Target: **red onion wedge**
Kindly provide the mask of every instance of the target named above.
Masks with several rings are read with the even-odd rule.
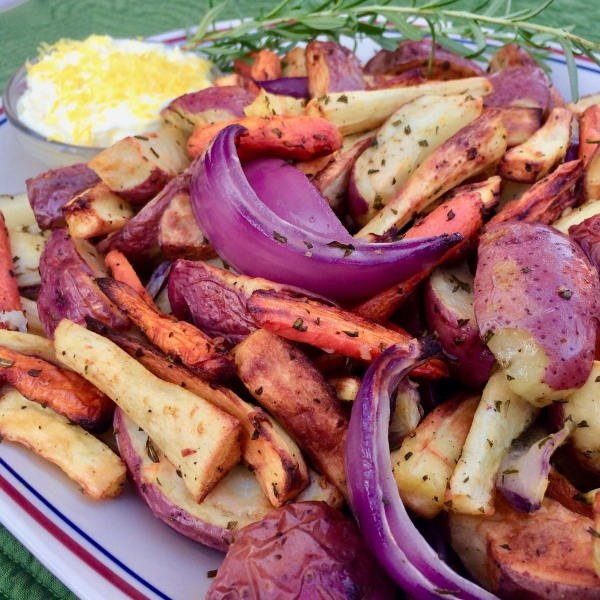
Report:
[[[153,272],[146,286],[147,291],[154,300],[165,286],[167,284],[172,265],[173,265],[173,260],[168,260],[159,264]]]
[[[540,509],[548,483],[550,467],[550,460],[554,452],[567,438],[572,431],[566,424],[562,429],[555,433],[537,440],[529,447],[521,448],[517,447],[505,455],[497,476],[496,487],[517,512],[532,512]]]
[[[390,418],[390,400],[395,389],[414,368],[441,351],[440,346],[430,338],[421,338],[403,346],[395,345],[386,350],[366,372],[353,406],[346,446],[346,464],[350,504],[367,543],[382,565],[409,596],[421,600],[453,597],[462,600],[494,600],[495,596],[460,576],[444,563],[421,535],[410,519],[401,500],[392,474],[388,436],[388,426]]]
[[[269,93],[279,95],[289,96],[300,99],[309,99],[310,97],[308,82],[308,77],[284,77],[266,81],[254,81],[255,84]]]
[[[203,154],[193,163],[190,196],[194,217],[218,254],[237,271],[253,277],[261,277],[284,284],[294,285],[329,298],[339,300],[351,300],[371,296],[430,267],[463,238],[459,234],[423,239],[404,240],[387,244],[369,244],[354,240],[350,243],[317,234],[281,219],[261,201],[248,182],[237,155],[235,141],[245,130],[240,125],[232,124],[220,131]],[[280,188],[288,193],[290,203],[314,202],[314,193],[307,199],[306,188],[296,189],[289,182],[283,169],[278,179]]]

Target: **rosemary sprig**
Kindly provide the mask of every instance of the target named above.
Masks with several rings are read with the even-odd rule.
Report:
[[[390,5],[391,0],[383,0],[378,4],[371,4],[371,0],[283,0],[270,11],[258,17],[245,20],[238,26],[226,31],[216,31],[215,21],[227,5],[227,1],[214,5],[214,0],[209,0],[209,6],[195,34],[189,38],[188,49],[203,44],[202,51],[210,56],[221,68],[228,68],[233,58],[242,58],[263,48],[269,48],[283,54],[300,41],[306,41],[324,35],[336,41],[342,36],[349,36],[355,39],[370,38],[383,48],[393,50],[401,39],[421,41],[429,29],[432,40],[447,49],[468,58],[477,58],[489,52],[494,42],[504,44],[515,43],[524,47],[539,61],[553,42],[561,46],[567,58],[573,101],[578,99],[577,73],[573,56],[587,56],[600,66],[600,59],[593,53],[600,52],[600,45],[572,33],[572,27],[553,28],[535,23],[533,19],[551,4],[554,0],[543,0],[536,8],[512,11],[512,0],[485,0],[471,12],[449,8],[460,0],[426,0],[418,7],[415,0],[404,0],[406,6]],[[415,19],[423,19],[428,27],[420,28],[415,25]],[[472,42],[469,46],[456,41],[453,35]]]

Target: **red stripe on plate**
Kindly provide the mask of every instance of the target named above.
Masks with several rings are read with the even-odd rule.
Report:
[[[0,489],[4,492],[22,509],[57,540],[86,564],[114,586],[133,600],[148,600],[148,597],[141,593],[106,566],[81,546],[47,517],[16,489],[0,474]]]

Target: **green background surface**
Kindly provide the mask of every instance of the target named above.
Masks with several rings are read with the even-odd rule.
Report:
[[[118,37],[146,36],[176,29],[191,27],[200,20],[205,2],[190,0],[30,0],[24,4],[0,13],[0,89],[4,86],[13,72],[27,60],[36,56],[39,42],[53,43],[63,37],[81,39],[93,33],[103,33]],[[0,526],[0,600],[40,600],[74,598],[72,594],[40,565],[5,529]],[[600,0],[557,0],[535,20],[543,24],[557,26],[576,25],[576,33],[600,43]],[[237,0],[222,15],[223,19],[256,14],[261,10],[275,5],[275,0]],[[514,9],[537,7],[542,0],[513,0]],[[465,0],[459,6],[466,8],[479,4],[481,0]],[[401,5],[408,2],[392,2]]]

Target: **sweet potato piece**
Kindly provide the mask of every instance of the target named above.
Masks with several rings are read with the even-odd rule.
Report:
[[[542,128],[541,128],[524,143],[509,150],[502,159],[498,167],[498,174],[505,179],[519,182],[532,183],[540,180],[565,158],[571,134],[572,113],[566,109],[555,108]]]
[[[480,399],[479,395],[472,396],[459,396],[436,407],[414,431],[404,439],[402,446],[391,453],[392,469],[403,503],[420,516],[433,519],[443,508],[444,494],[451,476],[454,471]]]
[[[585,167],[587,166],[599,144],[600,136],[600,106],[595,104],[586,109],[581,116],[579,122],[579,159],[583,161]]]
[[[419,212],[445,193],[468,178],[484,171],[501,158],[506,149],[506,137],[499,110],[484,111],[481,116],[462,129],[437,148],[419,167],[394,198],[364,227],[354,237],[361,238],[373,234],[382,235],[393,228],[400,228],[407,224],[414,214]]]
[[[541,108],[519,107],[507,107],[502,109],[502,121],[507,133],[507,147],[510,148],[524,143],[536,133],[540,129],[542,116],[543,112]]]
[[[368,321],[352,313],[317,302],[270,290],[256,290],[248,301],[247,306],[253,318],[262,328],[290,340],[306,343],[324,349],[332,350],[346,356],[370,362],[374,361],[386,348],[396,343],[406,344],[411,338],[406,332],[394,331]],[[413,375],[428,378],[439,378],[445,370],[445,365],[439,370],[440,362],[435,359],[414,370]]]
[[[584,197],[588,200],[600,200],[600,146],[598,146],[590,159],[585,173],[584,186]]]
[[[568,510],[553,500],[545,499],[541,509],[532,513],[516,513],[503,499],[497,498],[495,515],[488,517],[450,514],[449,527],[451,544],[467,569],[479,583],[502,598],[537,600],[559,600],[570,598],[581,600],[598,600],[600,596],[600,579],[593,570],[592,563],[593,521]]]
[[[137,274],[125,256],[119,250],[112,250],[105,258],[106,266],[111,276],[116,280],[127,285],[137,293],[145,302],[151,306],[155,306],[153,298],[150,296],[141,282]]]
[[[345,444],[348,419],[337,398],[334,390],[303,352],[295,346],[275,335],[262,329],[253,333],[234,349],[234,353],[239,377],[258,403],[270,411],[296,441],[312,462],[315,468],[343,493],[347,497],[345,466]]]
[[[114,404],[109,398],[78,374],[58,367],[42,359],[26,355],[0,346],[0,380],[11,384],[27,399],[48,406],[71,421],[92,432],[101,432],[106,430],[112,419]]]
[[[286,54],[282,59],[282,77],[303,77],[307,76],[306,59],[306,55],[305,48],[299,47],[295,47]]]
[[[445,202],[411,228],[404,237],[416,238],[445,233],[461,233],[465,239],[448,252],[442,259],[439,264],[458,257],[478,242],[478,233],[483,224],[482,212],[493,207],[494,202],[490,201],[484,203],[481,196],[489,193],[490,198],[498,198],[500,178],[495,177],[485,182],[490,188],[480,188],[481,184],[475,184],[465,189],[474,191],[466,191]],[[427,270],[384,291],[352,308],[352,312],[380,324],[388,320],[408,296],[428,275],[431,270]]]
[[[256,54],[255,59],[250,70],[250,77],[255,80],[261,81],[265,81],[277,79],[282,76],[282,69],[280,59],[276,53],[268,49],[264,49]]]
[[[399,43],[397,51],[381,50],[365,65],[365,73],[372,74],[378,73],[397,74],[416,68],[428,69],[431,51],[431,43],[427,41],[415,41],[407,40]],[[453,53],[436,44],[435,46],[432,67],[431,79],[445,81],[477,76],[481,76],[485,73],[476,63]]]
[[[100,183],[80,194],[65,204],[62,209],[71,237],[87,239],[108,234],[120,229],[134,216],[130,205],[124,200],[113,194],[105,183]]]
[[[181,193],[174,196],[168,207],[164,212],[160,221],[158,239],[161,250],[168,258],[175,259],[182,258],[190,260],[207,260],[218,256],[202,232],[193,214],[189,194]]]
[[[162,190],[166,184],[186,169],[190,162],[185,149],[187,135],[178,127],[168,126],[158,131],[140,136],[126,137],[100,153],[89,162],[89,167],[97,174],[113,193],[134,205],[144,204]]]
[[[185,174],[171,181],[165,188],[125,225],[123,229],[102,241],[98,247],[101,252],[107,253],[111,250],[118,249],[135,265],[145,265],[160,253],[158,242],[159,229],[161,220],[164,213],[175,198],[181,195],[189,197],[189,188],[190,176]]]
[[[47,460],[57,465],[84,489],[80,490],[87,496],[94,499],[102,499],[117,496],[121,493],[126,477],[126,469],[123,461],[98,439],[50,409],[25,399],[17,390],[11,390],[0,399],[0,435],[7,440],[20,443],[29,448]]]
[[[236,85],[211,87],[195,92],[183,95],[172,101],[166,108],[161,111],[161,116],[168,122],[178,127],[190,135],[195,128],[216,122],[239,118],[244,116],[244,108],[254,100],[255,95]]]
[[[403,87],[335,93],[312,99],[307,105],[305,115],[325,118],[338,128],[342,135],[347,135],[371,130],[378,127],[403,105],[423,95],[445,96],[452,95],[470,95],[477,98],[488,94],[492,91],[492,87],[485,77],[475,77],[464,80],[448,81],[432,81],[418,85]]]
[[[364,90],[366,86],[363,76],[360,63],[352,51],[330,41],[325,42],[313,40],[307,45],[305,55],[310,97],[319,97],[329,93],[359,90]]]
[[[582,162],[578,161],[571,161],[560,166],[551,174],[540,180],[522,195],[520,199],[509,202],[487,223],[486,230],[499,223],[515,220],[549,224],[556,220],[566,208],[573,206],[579,201],[583,178],[584,170]]]
[[[215,485],[238,463],[241,455],[239,439],[240,425],[236,419],[226,414],[205,400],[178,386],[162,381],[153,375],[134,359],[104,337],[97,335],[74,323],[63,319],[56,331],[55,346],[58,354],[63,356],[65,364],[87,379],[110,397],[150,436],[152,440],[182,474],[184,483],[196,502],[201,502]]]
[[[140,327],[149,340],[169,356],[178,359],[195,373],[209,379],[225,379],[233,375],[235,369],[233,360],[218,338],[214,340],[205,335],[193,325],[178,320],[159,311],[154,305],[150,306],[129,286],[110,278],[101,278],[96,281],[103,293],[107,295],[132,322]]]
[[[249,404],[241,399],[229,389],[200,379],[184,366],[171,363],[167,357],[148,344],[110,329],[101,323],[92,319],[87,319],[88,329],[105,337],[134,357],[152,373],[163,380],[177,385],[206,400],[226,413],[236,418],[241,423],[241,441],[242,461],[252,469],[272,505],[278,507],[295,497],[309,482],[309,473],[299,449],[286,432],[266,413],[259,407]]]
[[[489,63],[488,72],[492,73],[503,70],[512,68],[530,66],[536,66],[534,59],[522,48],[515,44],[508,44],[498,49],[494,54]]]
[[[596,104],[600,105],[600,92],[597,93],[580,97],[577,103],[567,103],[566,106],[567,109],[572,111],[575,115],[579,116],[583,114],[586,109],[590,106]]]
[[[307,160],[334,152],[342,146],[342,137],[336,127],[323,119],[303,116],[274,116],[270,118],[249,117],[235,121],[249,130],[247,135],[239,139],[238,154],[243,161],[264,157],[281,158],[287,160]],[[194,158],[202,153],[217,133],[233,121],[212,124],[196,130],[188,142],[188,152]]]
[[[100,179],[96,173],[84,163],[48,171],[34,178],[26,180],[27,192],[35,217],[40,228],[45,229],[63,227],[65,223],[62,207],[79,194],[99,183]]]
[[[509,68],[493,73],[488,78],[490,83],[493,87],[494,92],[485,98],[484,103],[486,107],[504,108],[509,107],[530,107],[542,109],[544,116],[548,114],[550,107],[550,81],[542,69],[537,66],[522,66],[524,67]]]

